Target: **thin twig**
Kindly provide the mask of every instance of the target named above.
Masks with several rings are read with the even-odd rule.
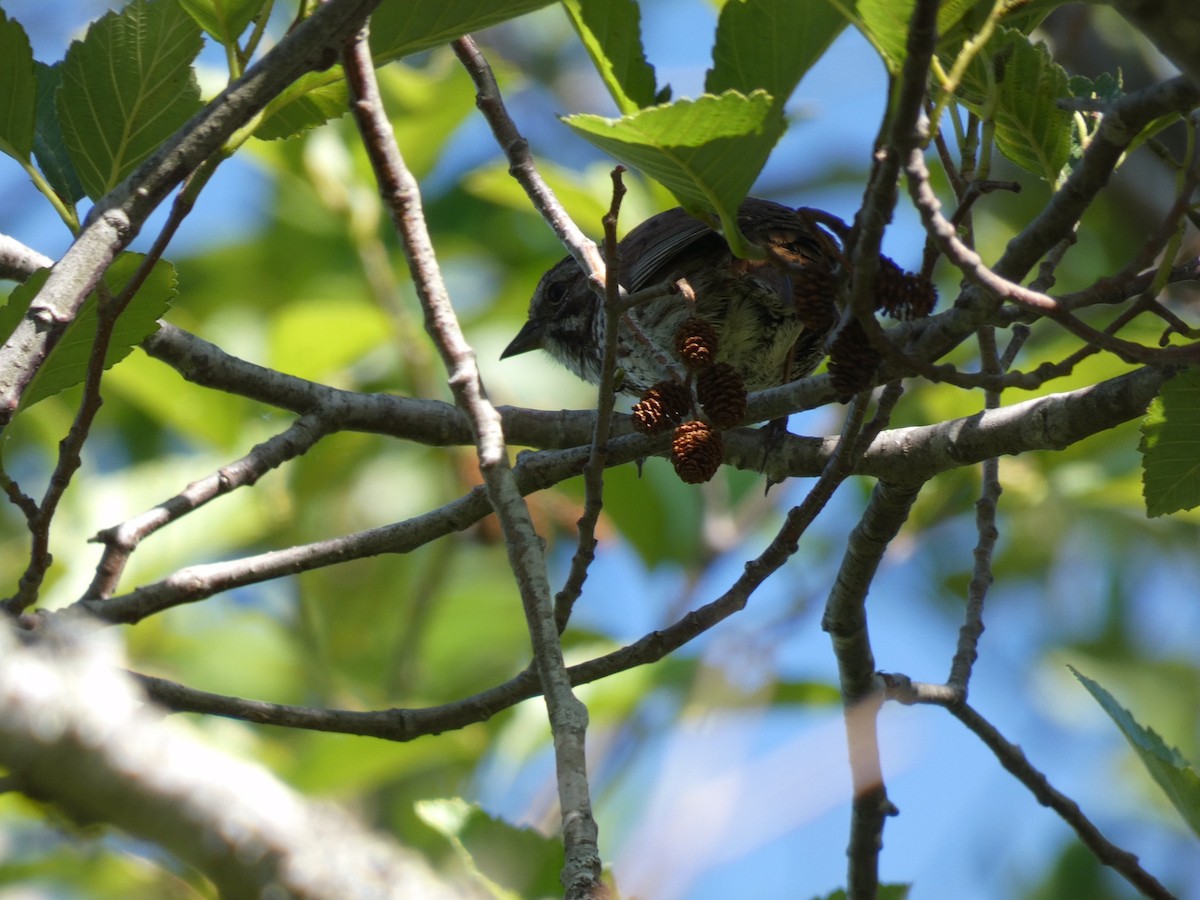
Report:
[[[585,757],[586,707],[574,696],[566,670],[551,600],[541,540],[536,533],[508,461],[500,416],[487,399],[472,350],[465,340],[444,285],[422,212],[419,186],[403,161],[382,103],[364,28],[344,51],[345,69],[352,96],[352,109],[383,196],[401,240],[429,331],[446,366],[456,402],[470,420],[487,494],[503,531],[510,564],[520,590],[536,666],[546,700],[554,743],[565,852],[562,878],[568,900],[598,897],[603,893],[597,828],[591,809]]]
[[[968,586],[964,623],[960,628],[957,646],[947,683],[966,697],[972,667],[977,657],[978,642],[984,630],[983,612],[986,595],[993,582],[992,557],[999,534],[996,523],[996,507],[1002,490],[999,478],[999,463],[997,457],[990,457],[981,464],[982,489],[976,504],[976,528],[978,537],[973,553],[973,574]],[[987,327],[980,330],[979,340],[982,363],[985,370],[999,375],[1003,368],[997,351],[994,328]],[[999,409],[1001,392],[988,390],[985,394],[985,409]]]
[[[826,607],[822,625],[830,634],[838,664],[854,793],[847,853],[847,895],[854,900],[874,900],[879,886],[879,859],[885,819],[897,811],[887,795],[879,759],[875,718],[882,696],[875,684],[875,668],[867,628],[864,598],[884,549],[904,521],[920,487],[920,482],[899,486],[880,482],[850,539]],[[852,249],[853,271],[849,308],[876,347],[890,343],[875,318],[873,291],[884,227],[891,218],[897,199],[897,183],[901,165],[912,154],[921,154],[922,136],[917,124],[923,115],[927,79],[936,37],[937,0],[916,0],[907,36],[906,57],[885,129],[883,145],[876,154],[876,163],[856,223],[859,227]]]
[[[491,128],[497,141],[509,162],[509,171],[526,192],[535,207],[592,280],[602,283],[605,271],[599,250],[572,221],[538,171],[528,144],[509,115],[489,64],[471,37],[467,35],[454,41],[451,46],[476,86],[476,104]]]
[[[940,685],[927,685],[910,681],[906,676],[889,674],[883,677],[888,686],[889,696],[905,703],[922,703],[943,706],[979,738],[991,750],[1003,767],[1018,779],[1040,803],[1056,812],[1077,834],[1083,843],[1101,863],[1112,868],[1144,895],[1159,900],[1173,900],[1174,895],[1140,865],[1136,855],[1111,843],[1083,812],[1074,800],[1057,790],[1043,773],[1032,765],[1020,747],[1010,742],[983,716],[956,693]]]
[[[583,513],[577,524],[578,530],[577,546],[565,584],[555,597],[555,618],[560,633],[565,630],[573,605],[579,596],[594,556],[596,546],[595,529],[603,505],[603,479],[614,402],[617,342],[621,316],[617,310],[621,300],[618,281],[614,278],[606,281],[604,298],[606,322],[603,352],[597,395],[597,416],[589,458],[584,470],[585,498]],[[606,272],[619,272],[617,228],[620,205],[626,191],[621,175],[625,168],[618,165],[612,172],[613,192],[609,211],[603,218],[605,237],[604,249]]]
[[[305,453],[332,429],[328,418],[308,414],[295,422],[286,430],[253,447],[245,456],[188,485],[184,490],[139,515],[98,532],[91,540],[106,546],[91,583],[84,597],[90,599],[102,599],[112,595],[133,552],[146,537],[205,505],[212,500],[240,488],[252,486],[266,473]]]
[[[208,161],[187,180],[172,206],[172,210],[150,249],[119,294],[113,297],[102,281],[97,287],[97,325],[86,367],[79,406],[68,433],[60,443],[57,462],[42,500],[30,522],[31,539],[30,562],[19,583],[18,592],[0,605],[8,613],[17,615],[36,602],[40,586],[52,559],[49,548],[49,532],[60,501],[82,463],[81,452],[103,401],[100,390],[106,360],[116,324],[156,265],[189,212],[193,209],[195,193],[209,180],[219,161],[219,157]]]
[[[1194,345],[1151,348],[1118,338],[1084,323],[1061,306],[1054,298],[1012,282],[985,265],[979,256],[958,239],[954,227],[940,215],[940,205],[929,183],[929,174],[921,154],[915,150],[910,156],[907,168],[909,189],[929,232],[935,236],[947,258],[973,283],[998,301],[1011,300],[1026,309],[1050,318],[1089,344],[1113,353],[1125,361],[1152,364],[1189,364],[1200,362],[1200,346]]]

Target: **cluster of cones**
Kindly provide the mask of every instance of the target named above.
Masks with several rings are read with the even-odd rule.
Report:
[[[723,442],[720,430],[738,425],[746,415],[747,393],[741,376],[729,363],[717,362],[718,336],[711,322],[692,316],[683,323],[675,335],[675,352],[689,373],[686,381],[664,380],[650,386],[632,410],[635,426],[646,433],[660,433],[673,428],[671,459],[677,475],[686,483],[703,483],[713,478],[723,460]],[[828,372],[840,399],[846,400],[873,384],[882,356],[871,343],[861,323],[850,318],[837,333],[829,348]],[[936,290],[926,276],[904,271],[890,259],[882,256],[875,289],[876,309],[893,318],[908,319],[929,315],[936,302]],[[835,302],[834,275],[829,269],[810,265],[792,276],[796,308],[805,327],[822,333],[833,329],[841,316]]]

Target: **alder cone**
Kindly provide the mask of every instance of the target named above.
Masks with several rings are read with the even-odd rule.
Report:
[[[723,441],[719,432],[714,430],[707,424],[697,419],[683,423],[676,428],[672,444],[672,463],[679,478],[686,483],[695,484],[708,482],[719,469],[723,458]]]
[[[634,423],[638,429],[648,433],[660,432],[676,425],[688,414],[691,404],[691,397],[689,391],[683,384],[670,380],[664,380],[647,389],[638,403],[634,405],[632,412]]]
[[[734,368],[726,363],[718,363],[701,371],[697,377],[696,392],[698,402],[712,424],[719,428],[727,428],[739,424],[746,415],[747,407],[747,394],[744,383]]]
[[[931,313],[937,302],[937,291],[931,281],[923,274],[906,272],[887,256],[880,256],[880,265],[875,284],[876,309],[881,310],[890,317],[902,320],[924,317]]]
[[[675,347],[680,358],[689,369],[698,370],[712,365],[717,353],[718,339],[716,328],[709,322],[697,317],[691,317],[683,323],[675,337]]]

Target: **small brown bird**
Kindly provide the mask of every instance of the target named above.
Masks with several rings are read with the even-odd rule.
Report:
[[[680,291],[633,307],[628,314],[635,325],[624,322],[619,329],[617,363],[623,374],[620,390],[636,395],[668,377],[676,333],[684,321],[695,316],[711,325],[717,336],[716,361],[730,363],[751,392],[809,375],[825,355],[825,338],[837,319],[832,294],[836,249],[831,239],[796,210],[771,201],[749,198],[740,206],[738,220],[743,234],[753,243],[769,248],[777,260],[742,260],[732,254],[723,236],[678,207],[656,215],[634,228],[619,245],[620,283],[629,292],[685,278],[695,298],[694,304]],[[550,269],[539,282],[531,302],[528,321],[500,356],[505,359],[540,347],[573,372],[593,384],[600,379],[606,318],[603,300],[590,286],[575,260],[569,256]]]

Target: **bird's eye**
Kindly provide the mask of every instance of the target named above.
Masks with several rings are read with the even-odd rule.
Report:
[[[547,302],[551,308],[557,308],[567,295],[568,289],[568,284],[564,281],[553,281],[546,286],[545,293],[545,297]]]

